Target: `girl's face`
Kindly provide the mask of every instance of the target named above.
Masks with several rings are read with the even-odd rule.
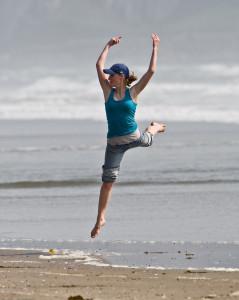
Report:
[[[124,75],[116,74],[112,75],[109,75],[108,79],[111,87],[121,87],[124,82]]]

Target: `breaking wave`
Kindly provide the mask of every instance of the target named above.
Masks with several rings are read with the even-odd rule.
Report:
[[[142,120],[155,119],[169,121],[199,121],[233,123],[239,123],[239,104],[238,100],[239,92],[238,78],[239,70],[239,65],[210,64],[183,67],[181,66],[162,67],[160,71],[160,75],[162,79],[155,78],[145,90],[140,99],[137,114],[137,119]],[[7,77],[0,76],[0,85],[2,86],[0,94],[0,119],[82,119],[105,120],[104,102],[102,93],[99,84],[96,79],[82,79],[78,75],[70,74],[55,74],[51,75],[46,73],[36,76],[31,76],[31,71],[24,73],[26,80],[13,86],[10,83],[16,79],[16,73],[11,81],[11,74]]]

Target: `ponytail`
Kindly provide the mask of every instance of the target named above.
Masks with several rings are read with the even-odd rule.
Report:
[[[134,73],[133,71],[126,80],[126,84],[129,88],[131,84],[131,83],[137,80],[138,78]]]

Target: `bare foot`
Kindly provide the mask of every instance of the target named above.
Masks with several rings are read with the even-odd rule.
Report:
[[[100,222],[95,224],[95,225],[91,232],[91,238],[95,238],[99,233],[102,226],[103,227],[105,224],[105,219],[103,218],[101,218]]]
[[[164,132],[166,128],[166,125],[163,123],[151,122],[150,126],[147,129],[147,131],[154,135],[157,133]]]

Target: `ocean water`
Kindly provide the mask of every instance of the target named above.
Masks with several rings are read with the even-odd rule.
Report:
[[[239,198],[239,153],[238,124],[209,122],[167,122],[167,132],[156,136],[152,147],[129,150],[124,157],[121,168],[119,182],[115,185],[107,213],[107,223],[99,236],[94,240],[90,240],[90,232],[95,222],[106,138],[106,122],[90,120],[0,120],[0,208],[0,247],[12,248],[18,247],[44,249],[50,248],[67,249],[74,252],[80,250],[90,254],[100,256],[103,262],[118,265],[160,267],[193,267],[238,268]],[[144,130],[149,121],[139,121],[140,128]]]
[[[239,123],[239,104],[238,100],[239,92],[239,67],[238,63],[218,63],[200,64],[194,63],[173,65],[169,65],[159,58],[158,70],[147,87],[140,96],[140,105],[137,110],[137,119],[142,121],[150,119],[169,121],[198,121],[232,123]],[[94,63],[89,63],[88,72],[84,73],[77,69],[37,67],[31,68],[0,69],[0,119],[81,119],[90,119],[100,121],[105,121],[104,105],[102,105],[103,97],[97,78]],[[146,72],[148,65],[137,65],[133,64],[129,66],[139,78]]]

